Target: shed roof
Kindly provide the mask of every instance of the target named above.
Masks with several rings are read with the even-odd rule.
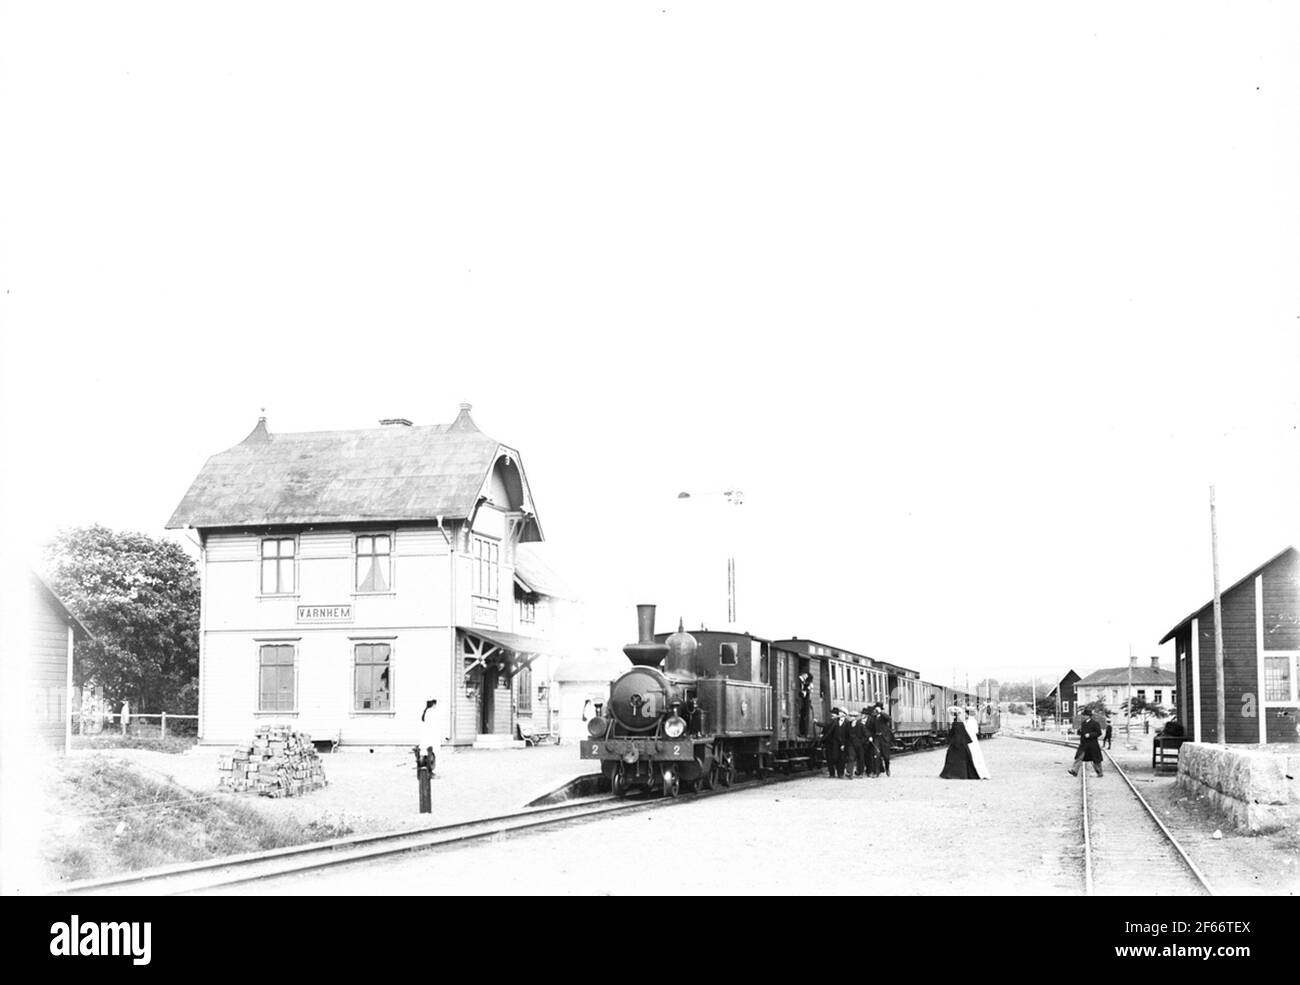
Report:
[[[1220,590],[1220,597],[1224,596],[1233,591],[1246,582],[1252,579],[1261,572],[1286,556],[1296,554],[1296,547],[1289,546],[1235,582],[1226,589]],[[1194,610],[1160,639],[1159,643],[1163,644],[1174,637],[1183,627],[1189,623],[1208,607],[1213,604],[1213,597],[1208,602]]]
[[[93,636],[80,621],[67,607],[44,579],[34,571],[29,571],[37,594],[45,598],[52,608],[73,630],[75,639],[80,640],[93,639]]]
[[[515,578],[528,591],[554,598],[572,600],[574,596],[569,588],[540,555],[536,547],[529,545],[521,545],[516,552]]]
[[[199,528],[447,519],[471,518],[496,460],[506,453],[522,468],[518,454],[480,431],[469,416],[469,405],[464,405],[451,425],[410,426],[400,425],[358,430],[271,434],[263,418],[241,443],[209,458],[166,526]],[[542,539],[534,516],[525,529],[523,540]],[[525,478],[525,508],[531,511]]]
[[[1129,674],[1131,669],[1131,684],[1136,685],[1147,686],[1151,685],[1172,686],[1176,685],[1176,676],[1173,671],[1153,669],[1149,667],[1133,667],[1125,666],[1098,670],[1075,682],[1075,687],[1107,685],[1127,685],[1130,680]]]

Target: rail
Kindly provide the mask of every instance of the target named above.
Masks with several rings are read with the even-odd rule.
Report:
[[[1207,895],[1213,896],[1217,895],[1205,875],[1193,861],[1135,785],[1127,773],[1109,750],[1103,750],[1103,754],[1155,824],[1161,835]],[[1084,878],[1086,895],[1093,895],[1092,866],[1092,854],[1087,787],[1087,769],[1080,769],[1081,785],[1082,820],[1084,841]],[[1010,733],[1014,738],[1073,748],[1077,744],[1069,740]]]

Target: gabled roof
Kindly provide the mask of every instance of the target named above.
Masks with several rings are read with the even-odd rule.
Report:
[[[1233,591],[1246,582],[1251,580],[1262,571],[1289,554],[1292,555],[1296,554],[1296,547],[1289,546],[1235,582],[1226,589],[1220,591],[1220,597],[1224,596]],[[1183,627],[1189,623],[1208,607],[1213,604],[1213,597],[1211,600],[1194,610],[1160,639],[1159,643],[1162,644],[1173,638]]]
[[[93,636],[80,621],[66,606],[45,580],[34,571],[29,571],[35,591],[49,602],[52,608],[68,625],[72,627],[75,639],[80,640],[93,639]]]
[[[361,430],[271,434],[263,417],[242,443],[209,458],[169,521],[167,528],[255,527],[275,525],[466,519],[474,515],[498,457],[508,455],[520,471],[525,511],[533,510],[518,454],[477,429],[464,405],[452,425],[413,426],[397,425]],[[522,540],[541,540],[536,518],[531,515]]]
[[[1075,682],[1076,688],[1087,686],[1125,685],[1129,683],[1130,666],[1100,669]],[[1133,667],[1131,671],[1131,683],[1135,686],[1175,686],[1176,676],[1172,670],[1155,670],[1149,667]]]

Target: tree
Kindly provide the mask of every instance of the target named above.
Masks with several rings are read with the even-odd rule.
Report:
[[[1136,696],[1121,703],[1121,711],[1125,711],[1130,716],[1146,715],[1150,714],[1163,719],[1167,713],[1162,706],[1149,703],[1143,698]]]
[[[102,686],[106,697],[115,703],[128,698],[134,711],[191,714],[197,709],[199,587],[195,563],[179,545],[142,534],[118,532],[97,525],[61,531],[45,549],[46,570],[52,588],[95,638],[77,643],[74,654],[74,680],[79,685],[91,682]]]
[[[1078,709],[1080,715],[1088,711],[1092,712],[1094,718],[1104,718],[1109,719],[1110,713],[1104,701],[1105,700],[1095,700],[1084,705]]]
[[[1055,719],[1057,712],[1057,706],[1055,696],[1038,696],[1035,706],[1036,712],[1038,717],[1044,719]]]

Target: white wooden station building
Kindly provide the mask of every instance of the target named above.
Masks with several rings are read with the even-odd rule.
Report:
[[[566,655],[557,618],[564,601],[556,580],[535,550],[543,535],[520,453],[479,431],[466,403],[450,425],[417,426],[398,418],[364,430],[275,434],[263,418],[242,442],[209,458],[167,525],[196,531],[201,547],[200,742],[220,745],[248,741],[258,724],[281,723],[343,746],[412,745],[435,737],[445,745],[502,744],[523,731],[552,731],[553,719],[545,678],[534,681],[534,661]]]

